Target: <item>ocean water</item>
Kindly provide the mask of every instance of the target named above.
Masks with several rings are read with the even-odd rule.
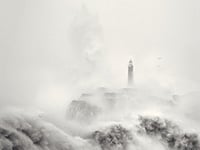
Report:
[[[0,122],[0,149],[3,150],[147,150],[150,148],[156,150],[199,150],[199,128],[198,99],[200,94],[197,92],[184,95],[178,97],[163,95],[163,97],[136,89],[130,92],[119,91],[99,93],[98,92],[89,96],[82,97],[78,100],[71,102],[66,109],[66,113],[61,121],[56,121],[55,116],[49,116],[47,117],[43,114],[31,112],[19,111],[8,111],[4,113],[1,113]]]

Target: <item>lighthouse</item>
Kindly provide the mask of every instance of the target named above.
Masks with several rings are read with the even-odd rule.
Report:
[[[130,60],[128,66],[128,86],[132,86],[133,84],[133,62],[134,61]]]

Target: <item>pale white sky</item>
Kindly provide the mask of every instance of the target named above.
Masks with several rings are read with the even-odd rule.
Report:
[[[128,59],[133,57],[136,71],[135,80],[139,83],[155,83],[179,91],[185,91],[198,90],[200,81],[200,62],[199,58],[200,38],[200,0],[105,0],[77,0],[73,1],[65,0],[0,0],[0,65],[1,69],[0,76],[0,96],[2,103],[15,104],[22,104],[45,99],[48,103],[49,97],[54,97],[52,105],[58,94],[61,102],[76,89],[90,86],[95,87],[99,85],[111,85],[126,86],[127,68]]]
[[[89,0],[91,1],[85,0],[86,3],[91,10],[97,14],[103,29],[104,38],[106,46],[106,54],[112,65],[112,68],[121,70],[125,67],[123,63],[131,56],[135,59],[136,67],[138,71],[137,75],[138,80],[144,80],[149,77],[158,79],[161,82],[173,82],[177,81],[180,82],[190,80],[192,80],[187,82],[199,82],[200,78],[199,77],[200,73],[199,69],[199,37],[200,31],[199,27],[200,23],[200,1],[196,0],[189,1],[187,0],[143,0],[139,1],[135,0],[105,0],[99,1]],[[121,71],[119,71],[120,77],[122,77]],[[117,61],[119,64],[115,65]],[[161,59],[157,58],[161,57]]]

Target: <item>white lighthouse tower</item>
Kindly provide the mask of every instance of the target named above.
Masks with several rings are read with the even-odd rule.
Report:
[[[132,87],[130,86],[132,86],[134,81],[133,74],[133,69],[134,69],[133,65],[133,61],[131,60],[130,59],[128,66],[128,86]]]

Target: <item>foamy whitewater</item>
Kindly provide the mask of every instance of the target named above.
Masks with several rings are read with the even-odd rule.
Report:
[[[3,150],[147,150],[150,148],[156,150],[200,150],[199,133],[198,99],[200,98],[200,93],[196,92],[181,96],[167,94],[162,93],[156,94],[140,88],[129,89],[111,90],[101,88],[81,95],[80,98],[71,102],[66,109],[65,117],[59,121],[52,121],[57,119],[55,119],[50,116],[47,117],[43,114],[33,114],[32,112],[18,111],[12,111],[1,113],[0,124],[0,149]]]

